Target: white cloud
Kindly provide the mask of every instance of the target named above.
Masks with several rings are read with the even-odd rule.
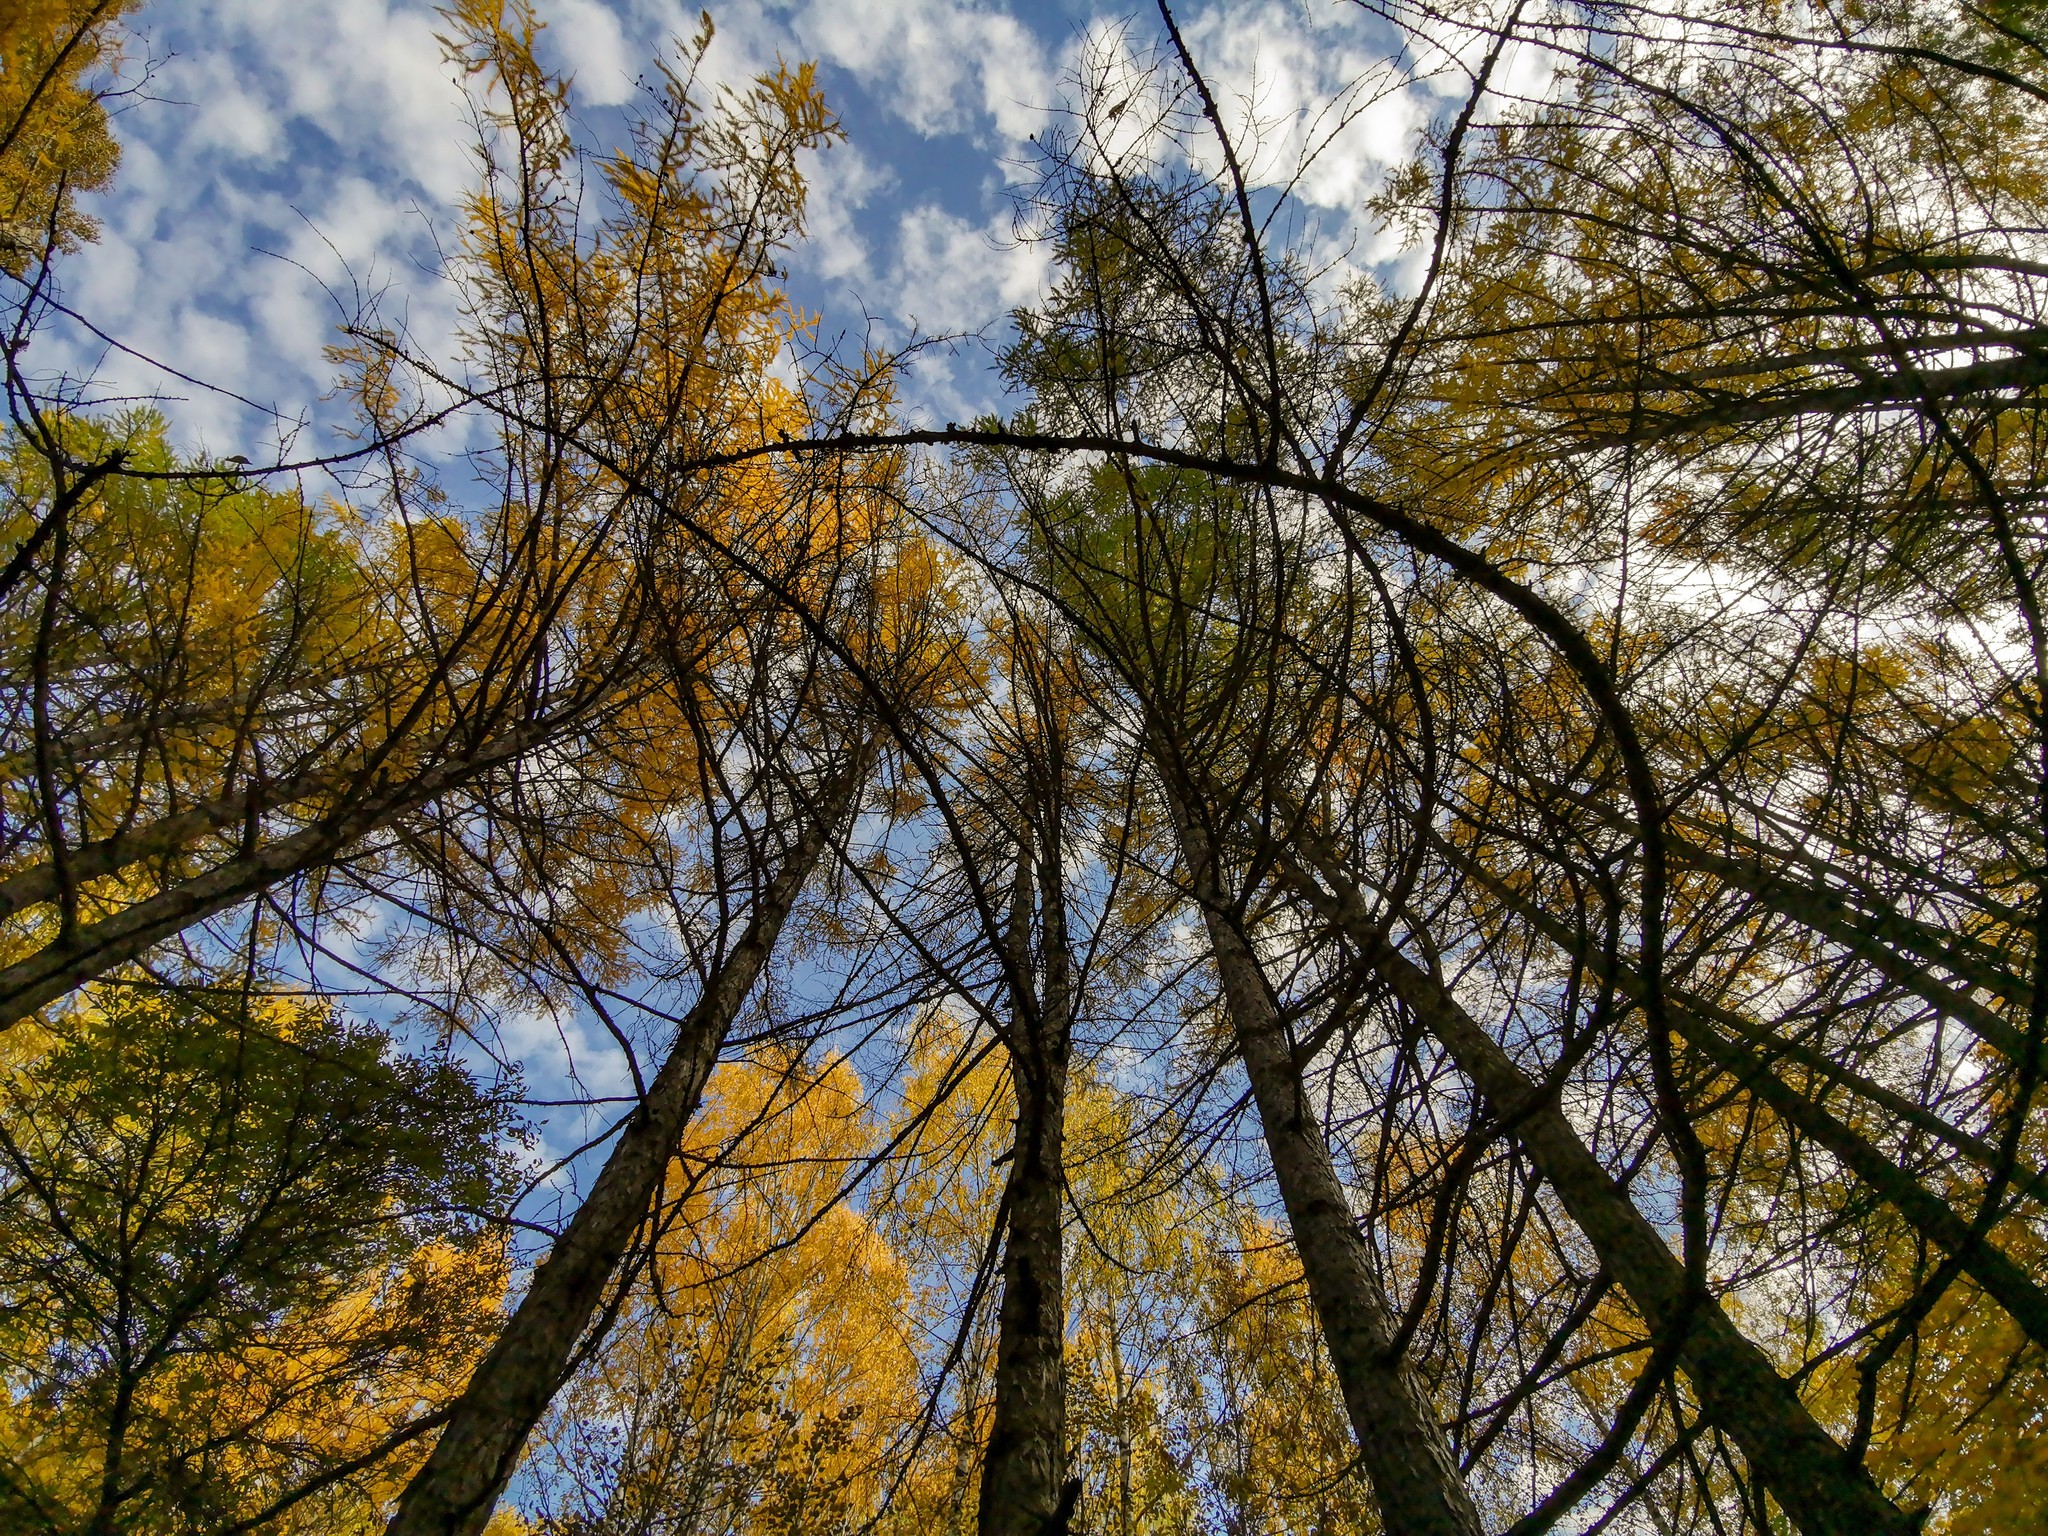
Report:
[[[809,239],[793,258],[825,281],[862,280],[871,275],[871,252],[857,216],[876,198],[893,190],[899,181],[894,171],[867,156],[856,142],[833,145],[813,158],[808,166],[807,213]]]
[[[335,336],[331,284],[344,301],[386,288],[428,346],[449,342],[456,317],[452,295],[435,291],[432,230],[452,239],[475,166],[462,94],[434,32],[446,25],[424,0],[340,0],[286,9],[258,0],[200,0],[142,16],[165,60],[148,101],[120,119],[127,159],[104,212],[105,240],[71,264],[68,291],[96,324],[135,348],[248,397],[316,413],[333,376],[322,350]],[[848,72],[918,134],[965,134],[999,156],[1024,139],[1055,90],[1058,61],[1022,21],[992,6],[925,0],[855,5],[812,0],[726,14],[706,74],[737,85],[776,60],[814,57]],[[1019,256],[961,244],[964,226],[938,229],[921,212],[899,222],[900,171],[849,143],[812,158],[811,241],[796,261],[823,285],[846,285],[893,318],[909,313],[951,329],[978,328],[1032,291]],[[662,0],[543,0],[543,52],[573,73],[579,109],[605,108],[627,101],[653,54],[696,30],[696,7]],[[246,410],[83,344],[69,358],[75,368],[98,359],[105,390],[173,393],[180,436],[259,453]]]
[[[891,261],[880,283],[901,336],[960,338],[919,352],[906,379],[905,404],[912,413],[933,420],[965,420],[997,404],[991,345],[1001,343],[1000,323],[1015,309],[1041,297],[1049,267],[1049,254],[1042,245],[1023,245],[1012,238],[1007,214],[977,224],[935,205],[923,204],[904,211],[899,218]]]
[[[617,14],[598,0],[551,0],[546,9],[548,28],[544,38],[571,73],[577,98],[587,104],[597,106],[617,105],[631,99],[642,62],[632,53]]]
[[[93,323],[136,349],[237,394],[281,403],[289,415],[312,409],[332,380],[322,349],[333,339],[334,314],[320,283],[434,287],[419,266],[431,256],[420,206],[446,221],[471,175],[461,97],[434,34],[437,18],[427,5],[357,0],[284,8],[254,0],[200,0],[143,12],[137,21],[159,63],[147,95],[116,118],[125,154],[112,194],[97,200],[104,236],[61,274],[67,295]],[[262,428],[243,408],[78,337],[64,363],[76,372],[98,360],[101,390],[130,394],[161,391],[181,398],[172,415],[181,438],[259,453]],[[430,304],[415,311],[446,323],[449,306]]]
[[[1401,85],[1382,44],[1351,11],[1314,12],[1272,1],[1255,5],[1213,5],[1191,21],[1184,31],[1250,180],[1261,186],[1290,185],[1303,200],[1328,209],[1355,209],[1373,190],[1388,167],[1409,155],[1428,107]]]
[[[1015,17],[1000,10],[938,0],[813,0],[789,17],[799,49],[846,69],[867,87],[882,92],[894,112],[924,136],[976,132],[986,114],[999,134],[1013,142],[1022,141],[1039,123],[1039,105],[1051,99],[1055,78],[1054,63],[1041,41]]]
[[[330,384],[331,305],[320,284],[387,288],[429,346],[453,336],[454,300],[434,284],[432,229],[452,239],[474,167],[463,99],[434,34],[446,24],[425,0],[333,0],[281,8],[269,0],[187,0],[143,15],[171,54],[154,83],[159,101],[139,104],[120,121],[129,148],[100,247],[71,264],[69,290],[97,323],[139,348],[192,366],[178,349],[190,340],[236,392],[310,407]],[[1159,42],[1146,18],[1061,32],[987,0],[766,0],[722,9],[706,77],[737,84],[776,61],[813,58],[853,79],[878,107],[949,158],[928,164],[915,152],[881,160],[868,144],[845,144],[810,159],[812,239],[793,261],[809,282],[899,321],[914,315],[929,328],[976,331],[1035,294],[1045,264],[1038,254],[1005,247],[1006,221],[990,210],[1084,53],[1126,30],[1141,49]],[[1350,88],[1382,67],[1386,47],[1354,9],[1258,0],[1185,10],[1182,23],[1229,123],[1251,151],[1253,178],[1271,186],[1297,176],[1300,197],[1333,215],[1339,245],[1386,167],[1406,154],[1433,100],[1419,92],[1376,97]],[[579,106],[600,112],[627,99],[653,54],[697,29],[696,0],[543,0],[545,51],[575,73]],[[240,407],[194,397],[178,418],[213,441],[250,430]],[[144,386],[147,370],[114,361],[106,381],[127,390]],[[1354,239],[1358,259],[1383,262],[1394,252]],[[236,348],[222,332],[239,323],[250,335]],[[1199,158],[1215,152],[1198,134],[1186,147]],[[1518,79],[1542,64],[1512,59]]]
[[[899,227],[897,258],[891,274],[891,286],[900,311],[927,331],[973,332],[1038,297],[1047,267],[1047,252],[1040,246],[1021,244],[1011,238],[1006,216],[978,226],[936,206],[923,205],[903,213]]]

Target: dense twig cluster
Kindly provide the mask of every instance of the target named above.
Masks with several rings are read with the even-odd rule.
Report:
[[[25,368],[27,338],[58,311],[50,260],[79,229],[57,184],[37,263],[13,269],[6,716],[0,988],[30,1082],[171,1007],[332,1066],[337,973],[449,1047],[524,1011],[605,1031],[624,1062],[623,1112],[569,1159],[590,1181],[495,1328],[461,1326],[521,1210],[465,1111],[474,1209],[419,1174],[438,1218],[364,1210],[386,1249],[336,1243],[323,1282],[276,1280],[268,1309],[142,1307],[137,1240],[91,1241],[78,1211],[152,1186],[51,1148],[128,1145],[90,1094],[0,1112],[0,1203],[22,1252],[79,1254],[92,1325],[5,1333],[19,1433],[0,1425],[0,1494],[57,1529],[240,1529],[349,1517],[407,1533],[480,1532],[522,1465],[530,1515],[562,1532],[924,1527],[1010,1532],[1276,1527],[1438,1532],[1973,1529],[2040,1515],[2044,1474],[2020,1447],[2048,1403],[2048,990],[2038,969],[2048,911],[2048,633],[2040,585],[2044,40],[2018,5],[1364,4],[1391,60],[1277,188],[1259,127],[1211,81],[1169,7],[1147,58],[1121,36],[1050,134],[1024,223],[1057,261],[1003,361],[1017,409],[966,427],[903,429],[886,357],[825,358],[792,384],[774,263],[804,215],[796,154],[836,133],[805,70],[702,101],[703,33],[656,82],[630,148],[591,164],[519,9],[472,0],[451,12],[451,57],[478,77],[479,186],[459,267],[471,330],[459,368],[362,316],[341,352],[362,418],[343,503],[314,508],[272,469],[180,459],[155,418],[113,418]],[[318,1456],[307,1433],[182,1446],[164,1359],[240,1382],[257,1354],[323,1349],[411,1396]],[[1366,211],[1420,255],[1399,291],[1330,256],[1293,192],[1359,100],[1406,90],[1437,104],[1419,154]],[[470,1288],[422,1279],[412,1327],[349,1332],[334,1309],[436,1244]],[[490,423],[469,506],[424,447],[452,412]],[[406,1353],[460,1335],[461,1371],[420,1380]],[[455,1069],[389,1092],[470,1104]],[[304,1417],[334,1386],[264,1386]],[[280,1024],[285,978],[330,992]],[[58,1443],[89,1448],[90,1479],[51,1472]],[[189,1177],[236,1185],[202,1137]]]

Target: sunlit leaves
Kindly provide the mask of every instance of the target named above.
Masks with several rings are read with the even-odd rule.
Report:
[[[379,1030],[339,1018],[319,1002],[279,996],[109,990],[49,1024],[8,1034],[10,1081],[0,1108],[0,1327],[9,1397],[0,1448],[17,1519],[38,1508],[62,1530],[114,1518],[127,1530],[167,1530],[254,1513],[349,1457],[373,1450],[454,1385],[488,1333],[505,1280],[502,1241],[486,1217],[507,1194],[515,1126],[506,1101],[484,1092],[453,1063],[408,1057]],[[303,1513],[335,1518],[392,1478],[403,1461],[333,1487]]]

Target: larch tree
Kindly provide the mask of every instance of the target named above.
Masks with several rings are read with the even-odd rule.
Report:
[[[1101,454],[1134,523],[1159,497],[1148,462],[1265,503],[1238,541],[1264,536],[1264,567],[1177,536],[1184,562],[1091,567],[1164,633],[1209,634],[1215,693],[1189,701],[1159,659],[1133,656],[1119,669],[1142,710],[1213,730],[1231,696],[1240,718],[1192,753],[1171,742],[1158,754],[1185,816],[1208,818],[1307,933],[1335,943],[1328,971],[1354,965],[1466,1077],[1591,1243],[1648,1328],[1650,1349],[1613,1429],[1537,1511],[1546,1520],[1602,1484],[1677,1367],[1727,1479],[1686,1448],[1703,1496],[1767,1521],[1767,1499],[1805,1529],[1906,1528],[1858,1463],[1872,1436],[1873,1388],[1920,1318],[1966,1275],[2011,1316],[2022,1336],[2041,1291],[2009,1249],[2030,1241],[1999,1209],[2032,1179],[2018,1154],[2038,1072],[2031,961],[2004,970],[1950,926],[1893,896],[1920,836],[1953,848],[1949,817],[2006,842],[2001,869],[2032,867],[2028,811],[1999,815],[1985,764],[2012,761],[1982,709],[1913,701],[1913,687],[1955,688],[1968,675],[1953,642],[1912,642],[1910,619],[1888,622],[1912,569],[1943,584],[1918,600],[2018,625],[2021,669],[1985,696],[2025,699],[2033,563],[2008,511],[1994,440],[2018,489],[2031,484],[2024,405],[2011,432],[1999,426],[2034,385],[2016,293],[1958,288],[1906,299],[1882,285],[1981,271],[1987,284],[2026,283],[2026,257],[1962,253],[1999,235],[1992,204],[2017,211],[2032,194],[1978,126],[2034,92],[1905,13],[1873,12],[1850,39],[1785,31],[1764,12],[1656,27],[1627,11],[1519,8],[1489,29],[1424,7],[1389,12],[1470,70],[1471,92],[1406,198],[1434,252],[1421,293],[1321,310],[1310,273],[1267,245],[1218,107],[1170,19],[1153,96],[1129,95],[1056,147],[1050,196],[1076,297],[1026,332],[1040,404],[974,438],[1022,452]],[[1753,1263],[1750,1231],[1718,1237],[1714,1204],[1746,1168],[1716,1169],[1700,1129],[1719,1093],[1755,1096],[1759,1111],[1846,1168],[1942,1257],[1862,1349],[1863,1402],[1831,1431],[1714,1299],[1710,1248]],[[1983,1196],[1945,1203],[1895,1153],[1774,1075],[1772,1031],[1674,991],[1693,967],[1805,968],[1816,941],[1832,1001],[1801,1012],[1855,1028],[1850,966],[1878,973],[1878,1008],[1901,996],[1990,1050],[1999,1129],[1931,1116],[1923,1104],[1900,1129],[1940,1124],[1989,1174]],[[1515,857],[1571,870],[1564,890],[1508,875],[1504,909],[1533,921],[1572,968],[1518,981],[1520,947],[1502,906],[1486,928],[1443,906],[1473,876],[1457,830],[1485,784],[1490,836],[1512,815]],[[1635,1095],[1636,1135],[1676,1182],[1663,1233],[1559,1111],[1544,1102],[1585,1069],[1631,1064],[1621,1082],[1587,1083],[1610,1114]],[[1445,981],[1451,962],[1531,1013],[1566,1006],[1555,1067],[1522,1067]],[[1929,231],[1926,202],[1830,202],[1826,146],[1851,145],[1841,196],[1886,153],[1954,189],[1948,228]],[[1845,857],[1788,850],[1772,819],[1807,842],[1830,835],[1832,809],[1910,818],[1840,842],[1890,862],[1888,883],[1857,877]],[[1767,751],[1771,787],[1744,788],[1740,843],[1724,853],[1688,803]],[[1385,611],[1384,650],[1348,606],[1292,614],[1283,606],[1292,573],[1330,553],[1346,568],[1323,587]],[[1914,362],[1972,301],[1997,312],[1993,357],[1931,371]],[[1224,167],[1176,176],[1111,122],[1138,101],[1165,142],[1220,141]],[[1529,45],[1566,67],[1555,95],[1527,102],[1491,100],[1489,80],[1502,52]],[[1905,552],[1892,497],[1916,506],[1913,538],[1984,552],[1980,577]],[[1230,658],[1264,653],[1298,673],[1297,698],[1240,699],[1253,674]],[[1897,756],[1885,789],[1848,792],[1853,765],[1874,749]],[[1840,1046],[1808,1054],[1885,1093],[1900,1066],[1860,1073]],[[1864,662],[1829,632],[1859,623],[1887,640]],[[1995,899],[1999,932],[2019,932],[2035,897]],[[1485,608],[1529,625],[1528,642],[1507,644]],[[1720,544],[1675,530],[1736,516]],[[1782,755],[1810,718],[1809,767]],[[1770,604],[1730,611],[1711,582]],[[1367,649],[1334,654],[1313,638],[1342,632]],[[1333,815],[1357,841],[1334,845],[1319,825]],[[1968,893],[1945,868],[1918,883]]]
[[[982,1536],[1055,1532],[1071,1527],[1081,1482],[1068,1476],[1065,1353],[1069,1309],[1064,1274],[1066,1123],[1075,1009],[1075,968],[1068,928],[1070,845],[1066,830],[1072,793],[1073,692],[1058,642],[1032,614],[1012,610],[1009,629],[998,642],[1006,654],[1010,736],[991,757],[996,765],[1008,758],[1007,793],[1014,803],[1009,903],[998,942],[1009,1003],[1004,1033],[1017,1116],[1000,1205],[1003,1233],[1000,1299],[993,1382],[994,1401],[977,1508]]]
[[[110,415],[21,361],[115,157],[102,110],[123,7],[72,0],[0,22],[0,268],[10,304],[0,620],[0,1022],[26,1066],[0,1111],[6,1496],[60,1529],[247,1528],[343,1516],[415,1536],[480,1532],[525,1467],[550,1532],[1188,1530],[1954,1532],[2039,1522],[2048,1374],[2047,621],[2041,531],[2046,38],[2023,4],[1356,0],[1385,57],[1326,121],[1402,93],[1427,125],[1349,231],[1417,254],[1398,286],[1351,265],[1297,196],[1326,139],[1276,174],[1257,102],[1230,99],[1170,4],[1084,61],[1021,210],[1053,273],[1001,359],[1010,413],[925,431],[899,403],[894,358],[793,356],[777,263],[805,226],[801,156],[839,134],[806,65],[717,92],[701,84],[710,23],[655,73],[616,152],[587,146],[525,5],[463,0],[445,22],[482,134],[458,257],[464,351],[442,360],[366,312],[337,341],[360,436],[330,461],[198,459],[159,415]],[[383,937],[355,976],[447,1039],[523,1010],[596,1022],[631,1079],[572,1162],[578,1193],[483,1330],[518,1209],[485,1151],[494,1091],[414,1062],[324,1004],[285,1020],[286,973],[332,963],[334,924],[374,913]],[[482,424],[481,498],[456,496],[425,431],[456,413]],[[472,1106],[422,1137],[375,1095],[396,1085]],[[440,1302],[405,1311],[393,1279],[466,1242]],[[333,1222],[354,1191],[400,1190],[421,1215]],[[63,1282],[50,1318],[11,1301],[39,1266]],[[333,470],[347,493],[317,501],[289,477]],[[196,1206],[149,1203],[167,1177],[204,1188]]]

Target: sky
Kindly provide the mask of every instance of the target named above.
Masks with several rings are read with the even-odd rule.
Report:
[[[74,326],[37,337],[38,365],[91,376],[101,399],[158,399],[186,448],[271,461],[278,423],[304,421],[294,453],[332,451],[343,410],[331,400],[335,325],[369,293],[430,352],[450,353],[458,314],[439,271],[475,168],[462,90],[438,43],[432,6],[405,0],[158,0],[135,19],[141,40],[116,125],[124,156],[113,190],[89,201],[103,232],[61,270],[62,297],[100,336]],[[1092,62],[1115,78],[1162,41],[1157,11],[1097,9],[1086,0],[1010,5],[974,0],[762,0],[717,8],[709,74],[736,83],[782,61],[813,60],[846,139],[809,159],[811,234],[789,259],[789,290],[829,335],[955,338],[926,352],[904,392],[907,412],[937,422],[1003,406],[993,364],[1011,310],[1036,300],[1048,278],[1045,250],[1015,237],[1017,198],[1033,177],[1033,140],[1075,103],[1074,80]],[[1309,144],[1319,149],[1297,189],[1308,235],[1337,260],[1393,275],[1415,255],[1366,222],[1363,205],[1385,171],[1411,153],[1417,128],[1448,99],[1440,87],[1378,95],[1389,49],[1356,6],[1325,0],[1246,0],[1184,5],[1177,20],[1251,159],[1251,178],[1270,184],[1297,171]],[[543,59],[571,73],[575,111],[593,143],[620,143],[627,108],[660,49],[697,30],[698,10],[666,0],[540,0]],[[507,1047],[526,1060],[529,1090],[562,1081],[572,1051],[585,1090],[603,1094],[627,1087],[622,1063],[593,1024],[507,1019]]]
[[[124,159],[112,192],[92,200],[104,233],[64,271],[66,300],[131,356],[78,331],[43,354],[44,365],[92,371],[104,396],[162,394],[185,444],[265,460],[267,419],[230,396],[318,422],[335,372],[322,353],[357,294],[372,293],[431,347],[445,347],[457,318],[437,255],[454,237],[474,167],[462,93],[438,43],[432,6],[396,0],[155,0],[136,19],[143,42],[130,67],[147,75],[117,119]],[[1032,176],[1032,138],[1071,100],[1082,63],[1155,48],[1162,35],[1156,10],[1097,9],[1085,0],[1006,5],[968,0],[756,0],[716,7],[710,74],[739,82],[780,60],[813,60],[846,140],[809,158],[811,235],[790,260],[789,289],[830,335],[945,336],[999,340],[1009,311],[1036,298],[1045,279],[1046,252],[1014,238],[1016,196]],[[1243,0],[1185,5],[1177,19],[1234,124],[1255,113],[1268,142],[1254,179],[1291,172],[1306,142],[1328,131],[1333,103],[1363,109],[1319,154],[1301,192],[1350,259],[1369,264],[1399,255],[1384,235],[1361,230],[1362,202],[1434,105],[1428,90],[1377,100],[1344,91],[1384,68],[1386,41],[1354,5],[1324,0]],[[666,0],[540,0],[543,57],[573,75],[575,110],[592,141],[618,143],[624,114],[657,52],[697,29],[697,9]],[[928,351],[907,391],[910,406],[939,421],[1000,405],[990,346],[973,342]],[[175,379],[141,360],[154,359],[214,389]]]

